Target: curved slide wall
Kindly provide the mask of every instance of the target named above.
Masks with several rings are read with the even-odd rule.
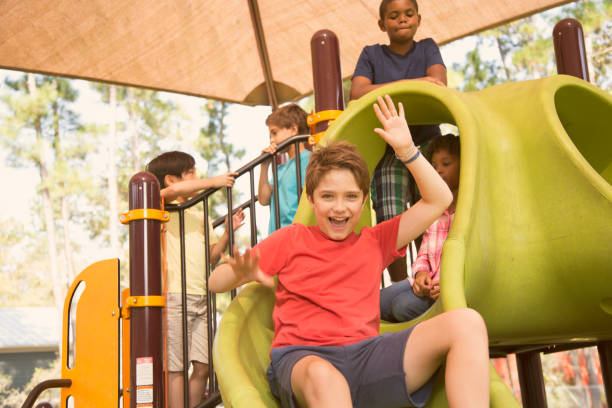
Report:
[[[455,219],[443,251],[440,300],[421,319],[401,324],[382,323],[380,331],[399,330],[445,310],[468,306],[480,311],[487,323],[491,346],[612,339],[612,109],[612,97],[583,81],[567,76],[556,76],[545,79],[500,85],[477,92],[463,93],[421,82],[408,82],[386,86],[353,102],[329,129],[322,144],[332,140],[349,140],[357,146],[372,172],[384,149],[384,144],[372,130],[378,123],[371,106],[378,95],[387,93],[403,104],[410,124],[455,123],[461,135],[461,168],[459,197]],[[271,315],[274,299],[272,291],[257,284],[250,284],[233,300],[220,325],[213,352],[220,387],[225,405],[239,407],[278,406],[269,391],[265,377],[273,331]],[[518,404],[492,371],[492,407],[514,407]],[[307,224],[314,224],[314,218],[303,196],[295,220]],[[429,407],[447,407],[440,377]],[[365,210],[359,226],[370,224],[371,214]]]

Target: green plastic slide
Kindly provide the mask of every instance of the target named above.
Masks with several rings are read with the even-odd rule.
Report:
[[[612,97],[594,86],[570,76],[557,76],[544,79],[500,85],[476,92],[464,93],[418,81],[388,85],[353,102],[329,129],[322,144],[334,140],[347,140],[357,145],[372,172],[384,149],[383,141],[371,130],[379,125],[372,108],[377,96],[389,93],[396,102],[402,101],[410,124],[452,123],[458,126],[461,137],[461,167],[459,196],[454,222],[443,250],[441,277],[441,296],[431,309],[417,320],[400,324],[381,323],[381,331],[400,330],[444,311],[468,306],[480,312],[486,320],[491,346],[516,346],[532,344],[565,343],[612,339]],[[253,282],[242,290],[223,316],[214,345],[213,358],[225,407],[277,407],[278,403],[271,394],[265,377],[273,331],[271,313],[275,297],[271,290]],[[492,370],[491,407],[519,407],[518,403]],[[439,376],[429,407],[447,407],[442,376]],[[303,196],[295,221],[313,225],[314,216]],[[362,215],[361,226],[371,224],[371,213],[369,209]]]

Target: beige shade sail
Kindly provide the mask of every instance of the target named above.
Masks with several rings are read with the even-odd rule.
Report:
[[[278,102],[293,100],[313,92],[310,39],[316,31],[326,28],[335,32],[339,40],[343,77],[350,77],[363,45],[387,42],[387,37],[377,26],[379,0],[62,0],[0,0],[0,67],[10,69],[87,79],[194,95],[252,105],[269,103],[266,87],[265,65],[274,84]],[[467,35],[571,1],[563,0],[421,0],[418,5],[422,20],[417,38],[431,37],[442,45]],[[266,53],[259,53],[254,21],[261,21]]]

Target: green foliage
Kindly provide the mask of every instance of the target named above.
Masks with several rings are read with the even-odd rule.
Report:
[[[603,89],[612,90],[612,2],[609,0],[594,0],[592,1],[584,1],[567,6],[562,11],[561,17],[574,18],[581,22],[585,35],[585,39],[588,49],[590,43],[590,73],[591,81]]]
[[[47,278],[46,265],[46,259],[39,254],[45,254],[44,241],[37,240],[35,232],[27,231],[25,226],[15,221],[5,220],[0,225],[0,304],[6,307],[27,306],[53,306],[53,294]]]
[[[591,81],[603,89],[612,89],[612,80],[609,67],[612,60],[612,3],[608,0],[592,0],[572,3],[566,6],[529,17],[486,31],[476,36],[476,48],[467,53],[465,62],[453,65],[448,77],[455,77],[454,83],[463,91],[473,91],[504,82],[534,79],[556,74],[552,33],[554,25],[563,18],[576,18],[583,26],[588,57],[590,54]],[[483,50],[496,50],[498,55],[491,57],[489,52],[487,58],[483,57]]]
[[[9,408],[20,407],[26,399],[29,393],[35,386],[43,381],[53,378],[60,378],[59,357],[54,362],[52,362],[46,367],[36,368],[32,377],[28,384],[22,390],[11,387],[12,379],[8,376],[0,373],[0,408]],[[57,388],[45,390],[41,393],[37,400],[38,403],[43,402],[48,402],[54,407],[59,407],[60,399],[60,390]]]
[[[233,144],[229,143],[225,140],[225,134],[228,106],[227,102],[209,100],[202,106],[201,110],[207,121],[205,126],[200,129],[199,135],[194,144],[194,146],[206,163],[206,169],[200,169],[200,177],[213,177],[236,169],[231,163],[233,158],[239,159],[243,157],[245,153],[245,149],[237,149]],[[209,204],[212,211],[212,217],[216,218],[223,214],[227,214],[226,201],[226,189],[222,189],[210,198]],[[240,192],[233,190],[233,204],[239,204],[237,200],[241,198]]]
[[[499,70],[492,61],[483,61],[478,47],[466,53],[466,63],[463,68],[459,64],[455,64],[453,68],[457,71],[461,73],[464,79],[462,89],[464,91],[474,91],[498,83],[498,75],[495,75]],[[481,44],[482,40],[478,42]]]
[[[207,124],[200,129],[200,134],[195,143],[195,147],[206,161],[207,167],[205,174],[208,176],[212,176],[232,170],[231,161],[232,158],[242,158],[245,153],[245,149],[238,149],[230,143],[225,140],[225,132],[228,104],[227,102],[209,100],[202,106],[202,111],[207,119]]]

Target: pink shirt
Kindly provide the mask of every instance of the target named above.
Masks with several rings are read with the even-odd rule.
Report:
[[[279,275],[273,318],[275,330],[272,348],[293,345],[348,345],[378,335],[380,318],[379,301],[379,290],[382,270],[396,258],[405,254],[405,248],[397,250],[396,245],[400,216],[372,227],[364,227],[359,234],[352,234],[342,241],[334,241],[325,236],[316,226],[290,225],[275,232],[255,247],[260,256],[260,269],[269,275]]]
[[[446,239],[454,217],[455,211],[450,211],[447,209],[426,231],[423,237],[416,260],[412,265],[412,276],[414,277],[418,271],[427,271],[432,280],[439,280],[441,256],[443,245]],[[411,283],[414,281],[411,279]]]

